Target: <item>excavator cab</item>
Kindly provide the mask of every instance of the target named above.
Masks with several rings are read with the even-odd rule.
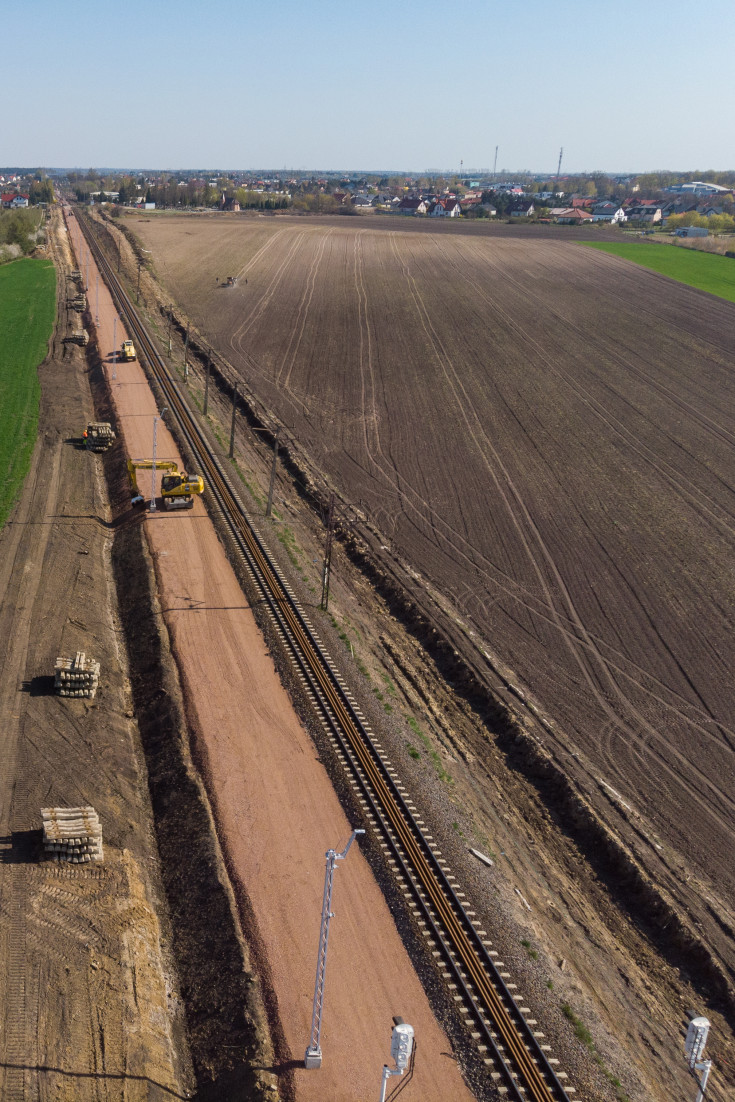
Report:
[[[161,488],[163,493],[170,492],[180,487],[188,481],[188,476],[184,473],[178,473],[167,474],[162,477]]]

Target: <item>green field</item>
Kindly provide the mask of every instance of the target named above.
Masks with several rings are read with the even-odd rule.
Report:
[[[0,267],[0,527],[4,524],[17,497],[29,468],[37,431],[40,389],[36,368],[46,356],[48,341],[53,330],[56,308],[56,276],[53,264],[46,260],[22,259]]]
[[[652,242],[641,241],[624,243],[584,242],[578,243],[630,260],[675,280],[735,303],[735,259],[680,247],[660,245]]]

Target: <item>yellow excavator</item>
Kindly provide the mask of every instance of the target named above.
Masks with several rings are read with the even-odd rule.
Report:
[[[139,490],[136,474],[137,470],[160,470],[164,472],[161,483],[161,495],[165,509],[177,509],[192,508],[194,502],[193,495],[203,494],[204,484],[202,477],[198,475],[189,475],[183,472],[179,472],[177,463],[173,461],[154,461],[150,459],[128,459],[127,464],[132,497],[131,504],[135,506],[145,505],[145,499]]]

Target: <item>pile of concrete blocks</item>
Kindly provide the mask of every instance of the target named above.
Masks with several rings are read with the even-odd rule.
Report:
[[[103,859],[102,831],[98,816],[93,807],[75,807],[73,808],[46,808],[41,810],[43,825],[43,846],[45,855],[52,860],[76,864],[101,863]]]
[[[85,652],[77,652],[74,658],[57,657],[55,667],[54,687],[57,694],[63,696],[92,698],[96,695],[100,672],[100,663],[86,656]]]

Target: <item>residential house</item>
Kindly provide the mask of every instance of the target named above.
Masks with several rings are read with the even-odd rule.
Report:
[[[462,210],[460,201],[453,197],[440,198],[430,209],[429,214],[433,217],[456,217],[460,215]]]
[[[627,207],[626,212],[627,220],[653,224],[662,222],[662,207],[654,201],[647,201],[643,203]]]
[[[534,214],[535,208],[533,201],[526,199],[512,202],[507,212],[510,217],[529,217]]]
[[[352,204],[356,209],[365,210],[371,209],[374,205],[374,197],[363,195],[355,195],[352,201]]]
[[[662,205],[662,217],[664,220],[671,215],[675,215],[689,213],[697,210],[697,205],[694,201],[682,199],[676,199]]]
[[[398,212],[405,215],[422,215],[426,214],[428,209],[427,204],[422,198],[413,198],[403,197],[397,205]]]
[[[558,224],[579,224],[592,222],[593,218],[591,212],[579,207],[568,207],[564,208],[552,208],[549,213],[551,218]]]
[[[627,220],[627,216],[623,208],[616,203],[609,201],[595,204],[591,209],[592,222],[607,222],[613,224],[617,224]]]

